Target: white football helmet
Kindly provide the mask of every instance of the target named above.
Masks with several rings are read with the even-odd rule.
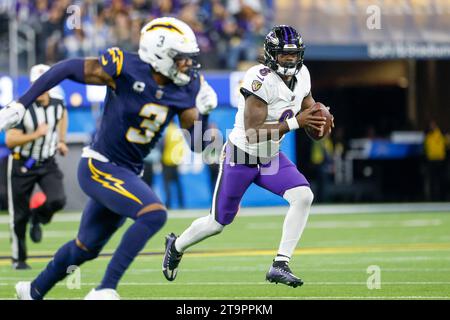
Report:
[[[191,78],[191,74],[182,73],[178,69],[175,60],[177,57],[184,56],[192,57],[198,55],[199,49],[195,35],[191,28],[185,23],[175,18],[169,17],[163,17],[152,20],[142,28],[138,53],[141,60],[151,65],[155,71],[159,72],[172,80],[175,84],[180,86],[188,84]],[[194,60],[192,71],[200,67]]]

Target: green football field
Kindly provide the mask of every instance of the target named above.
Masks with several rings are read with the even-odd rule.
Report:
[[[311,215],[303,236],[291,262],[291,269],[306,282],[302,287],[294,288],[265,282],[265,275],[277,250],[284,215],[260,216],[241,216],[220,235],[208,239],[194,247],[183,257],[177,279],[173,282],[166,281],[161,271],[161,266],[164,236],[172,231],[178,234],[194,220],[180,215],[169,219],[165,227],[148,244],[143,253],[135,260],[121,282],[118,291],[123,299],[350,299],[450,299],[450,212],[432,213],[393,213],[370,214],[321,214]],[[59,246],[76,235],[77,222],[58,219],[44,229],[44,240],[39,244],[29,243],[31,271],[14,271],[5,256],[10,256],[7,222],[0,223],[0,278],[0,299],[11,299],[15,297],[14,284],[20,280],[30,280],[39,273]],[[128,224],[121,228],[103,251],[105,255],[82,266],[81,270],[56,286],[48,295],[48,299],[82,299],[101,279],[110,257]],[[282,213],[287,209],[281,207],[273,210]]]

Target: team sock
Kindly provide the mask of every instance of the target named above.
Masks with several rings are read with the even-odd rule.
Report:
[[[87,261],[97,257],[98,252],[92,252],[86,251],[78,247],[75,240],[71,240],[60,248],[44,270],[38,276],[31,284],[31,297],[36,300],[42,299],[49,290],[59,281],[65,278],[73,270],[73,266],[78,266]]]
[[[277,255],[274,259],[274,262],[280,262],[285,262],[289,263],[290,259],[290,257],[284,255],[278,254]],[[274,264],[275,267],[275,263]]]
[[[284,221],[281,239],[278,252],[279,257],[278,260],[283,260],[282,256],[287,257],[292,257],[299,240],[304,229],[308,218],[310,209],[313,199],[313,195],[309,187],[301,186],[286,191],[283,197],[288,201],[290,205]]]
[[[159,231],[166,221],[166,212],[162,210],[160,211],[154,211],[140,216],[128,229],[123,236],[119,246],[116,250],[108,266],[102,282],[97,289],[103,289],[107,288],[112,289],[116,289],[119,281],[122,276],[134,259],[144,247],[149,239],[158,231]]]
[[[196,219],[189,228],[184,231],[176,240],[175,244],[175,248],[178,252],[182,253],[189,247],[211,236],[219,233],[223,230],[224,226],[217,222],[211,214],[210,215]]]

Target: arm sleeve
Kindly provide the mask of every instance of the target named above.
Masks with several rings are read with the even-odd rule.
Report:
[[[55,86],[62,81],[66,79],[70,79],[79,82],[84,83],[84,59],[69,59],[58,63],[53,66],[33,83],[33,84],[24,95],[17,100],[26,107],[24,108],[28,108],[36,99],[38,97]]]

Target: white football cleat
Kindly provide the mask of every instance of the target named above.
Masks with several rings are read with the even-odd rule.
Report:
[[[112,289],[102,289],[98,290],[96,289],[92,289],[87,295],[84,299],[85,300],[120,300],[120,297],[116,290]]]
[[[15,287],[16,291],[16,296],[18,300],[34,300],[31,296],[31,282],[21,281],[22,282],[18,282]]]

